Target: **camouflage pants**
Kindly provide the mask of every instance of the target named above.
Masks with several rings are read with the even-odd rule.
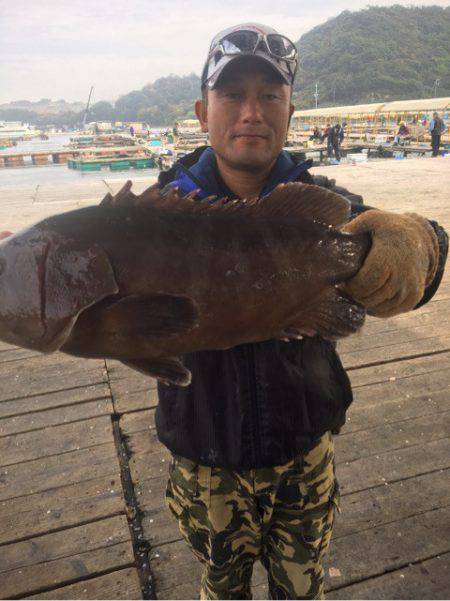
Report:
[[[180,531],[203,566],[200,599],[251,599],[250,584],[254,561],[259,558],[268,572],[269,591],[272,599],[323,599],[323,573],[322,560],[330,541],[335,509],[338,505],[339,495],[334,470],[334,452],[331,434],[327,432],[309,452],[281,466],[269,468],[236,471],[199,465],[187,459],[175,456],[171,464],[166,499],[169,508],[178,520]]]

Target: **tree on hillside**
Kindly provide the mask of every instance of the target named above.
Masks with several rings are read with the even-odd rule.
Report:
[[[110,102],[104,101],[100,101],[96,103],[89,109],[88,118],[89,121],[111,121],[115,120],[115,110]]]
[[[373,7],[357,12],[346,11],[303,35],[297,43],[301,60],[301,64],[295,88],[297,102],[303,107],[310,107],[314,105],[313,95],[316,82],[319,86],[319,104],[324,107],[333,104],[351,104],[365,102],[426,97],[433,97],[433,86],[436,78],[440,78],[439,96],[450,95],[450,8],[432,7],[404,7],[396,5],[391,7]]]

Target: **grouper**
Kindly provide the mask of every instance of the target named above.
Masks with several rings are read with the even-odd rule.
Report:
[[[333,340],[356,332],[364,323],[365,309],[342,293],[338,287],[357,274],[370,248],[369,234],[349,235],[338,230],[349,218],[349,202],[341,196],[316,186],[299,183],[282,184],[264,198],[249,200],[210,199],[195,200],[192,195],[181,197],[175,188],[163,193],[154,185],[138,196],[132,193],[129,181],[115,197],[107,195],[100,204],[52,216],[0,242],[0,340],[46,353],[58,350],[81,357],[117,359],[164,382],[184,386],[189,384],[191,375],[180,360],[183,354],[201,350],[226,349],[240,344],[303,335],[319,335]]]

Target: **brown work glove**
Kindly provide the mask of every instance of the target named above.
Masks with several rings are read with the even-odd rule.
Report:
[[[400,215],[378,210],[368,210],[345,225],[341,230],[350,233],[370,232],[372,239],[372,245],[362,267],[353,278],[344,284],[343,289],[346,293],[366,307],[369,314],[379,317],[388,317],[411,310],[416,306],[423,296],[425,288],[434,278],[438,264],[439,250],[437,237],[431,225],[425,218],[413,213]]]

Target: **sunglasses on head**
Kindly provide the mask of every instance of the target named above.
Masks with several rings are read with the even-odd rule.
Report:
[[[277,61],[279,65],[293,81],[295,75],[298,63],[298,53],[294,44],[286,37],[279,34],[267,34],[261,33],[251,30],[240,30],[226,35],[211,46],[208,58],[208,69],[207,80],[213,75],[220,60],[223,56],[248,55],[253,55],[257,52],[266,54]]]

